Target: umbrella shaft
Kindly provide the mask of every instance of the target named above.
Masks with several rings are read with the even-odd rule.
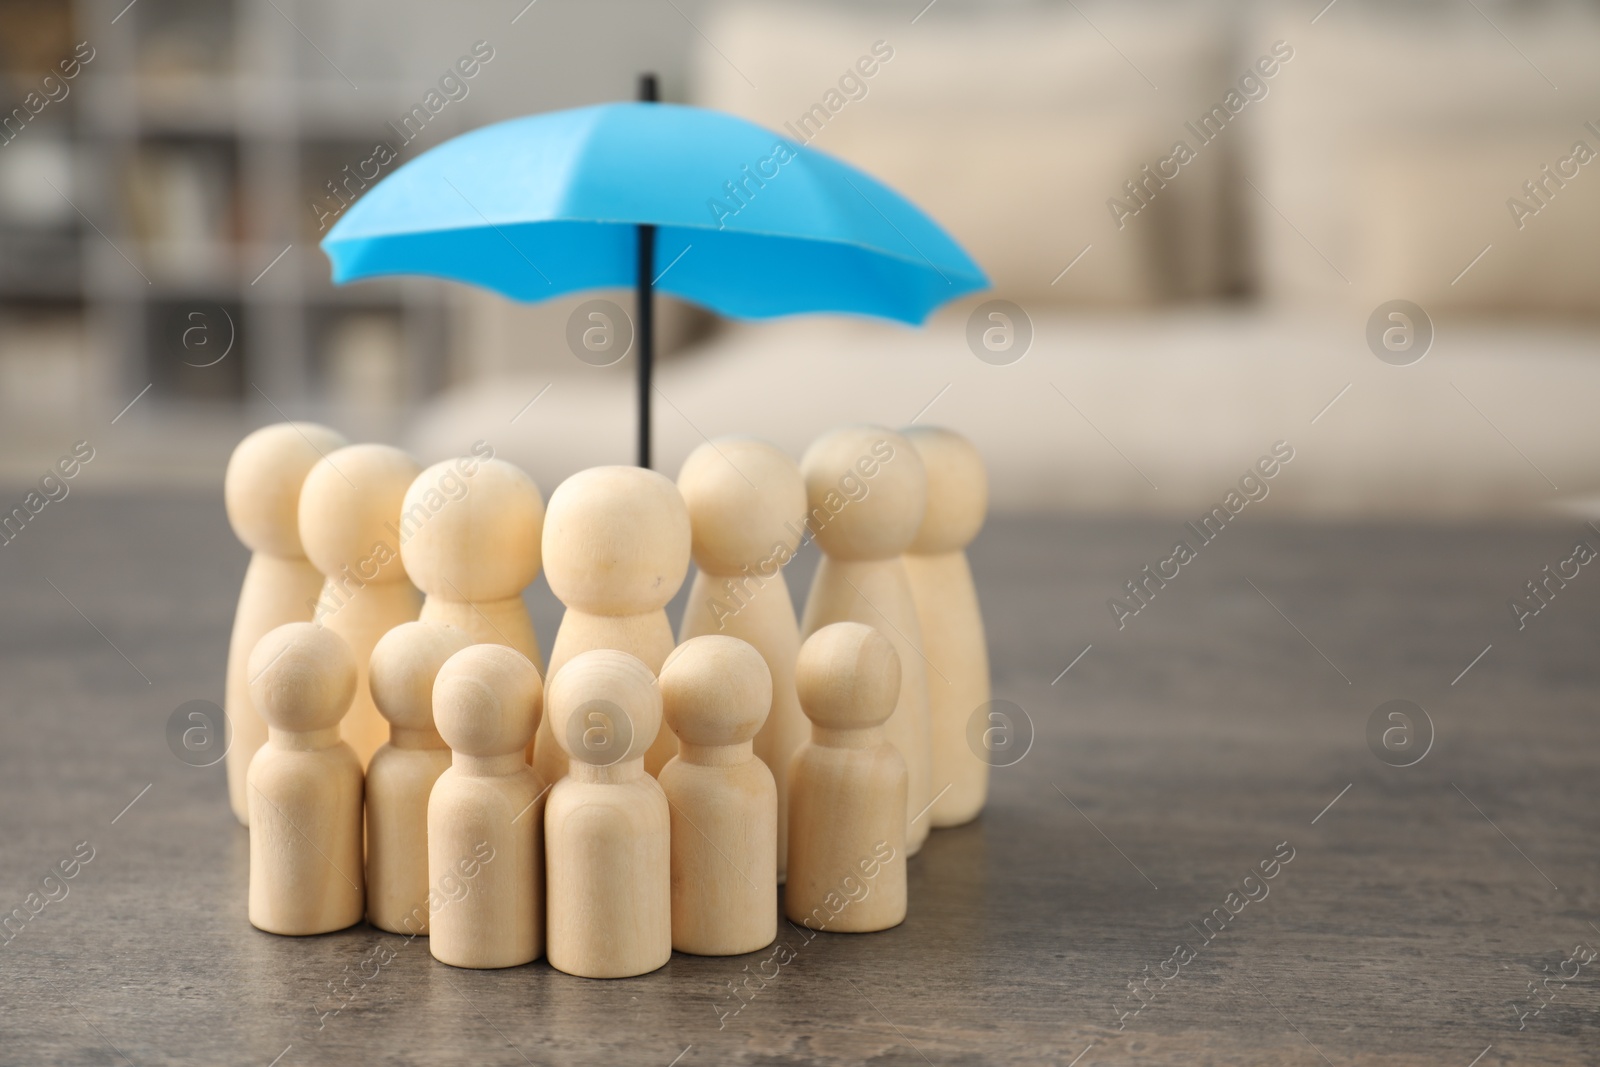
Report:
[[[651,469],[651,402],[653,363],[653,282],[655,231],[654,225],[640,225],[638,232],[638,272],[636,285],[639,353],[638,374],[638,466]]]

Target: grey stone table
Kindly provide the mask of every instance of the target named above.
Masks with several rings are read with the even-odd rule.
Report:
[[[1600,533],[1577,525],[1491,528],[1284,525],[1252,513],[1208,546],[1119,631],[1106,601],[1146,565],[1169,556],[1175,523],[995,518],[972,556],[990,625],[996,695],[1023,708],[1037,733],[1021,762],[995,772],[990,805],[975,825],[936,833],[910,867],[910,918],[897,930],[870,936],[782,934],[790,949],[722,960],[677,956],[655,975],[614,983],[572,979],[540,963],[505,972],[469,973],[434,963],[425,947],[361,927],[296,941],[255,932],[245,920],[247,838],[228,813],[221,767],[192,769],[170,753],[164,735],[171,711],[189,699],[219,700],[232,605],[245,561],[214,498],[98,499],[85,494],[54,505],[1,552],[0,909],[23,909],[0,945],[0,1062],[7,1064],[680,1064],[1471,1064],[1600,1062],[1600,962],[1581,962],[1600,943],[1599,572],[1586,566],[1519,632],[1507,603],[1530,579]],[[1369,747],[1368,719],[1391,698],[1420,704],[1435,735],[1420,762],[1401,768],[1404,734]],[[559,610],[541,581],[528,594],[543,641],[552,639]],[[802,558],[789,578],[802,589],[815,560]],[[1414,713],[1413,755],[1429,730]]]

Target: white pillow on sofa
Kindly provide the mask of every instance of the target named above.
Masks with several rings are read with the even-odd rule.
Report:
[[[1139,5],[1142,14],[1084,1],[1080,9],[989,8],[981,15],[934,5],[913,24],[901,9],[836,9],[742,2],[718,9],[705,23],[706,37],[692,61],[694,101],[742,115],[795,137],[797,120],[828,95],[861,57],[891,52],[862,83],[859,99],[847,98],[808,143],[863,168],[909,197],[948,229],[991,275],[997,294],[1016,300],[1133,304],[1218,293],[1225,281],[1222,221],[1216,209],[1221,158],[1200,160],[1158,195],[1148,211],[1119,229],[1106,205],[1143,167],[1166,157],[1186,118],[1221,96],[1226,75],[1215,20],[1193,6]],[[1088,245],[1093,246],[1071,271],[1060,273]]]
[[[1298,55],[1250,132],[1248,171],[1261,196],[1250,191],[1261,292],[1282,305],[1370,307],[1392,298],[1410,298],[1426,307],[1505,311],[1600,311],[1600,287],[1594,284],[1600,253],[1600,163],[1588,165],[1519,229],[1506,203],[1547,164],[1557,164],[1580,138],[1600,153],[1600,137],[1583,126],[1600,114],[1600,17],[1566,3],[1545,6],[1524,17],[1497,5],[1487,7],[1495,26],[1471,7],[1381,11],[1353,2],[1333,8],[1314,25],[1284,18],[1261,31],[1291,38]],[[1489,245],[1491,249],[1463,276],[1461,272]]]

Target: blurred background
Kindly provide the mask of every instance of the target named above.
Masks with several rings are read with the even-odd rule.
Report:
[[[1239,2],[1005,2],[727,3],[696,0],[474,0],[450,3],[274,0],[3,0],[0,16],[0,478],[28,484],[81,438],[97,450],[79,485],[122,492],[219,485],[230,448],[252,427],[290,417],[323,420],[354,438],[394,441],[430,462],[485,439],[550,489],[574,469],[633,456],[632,359],[596,369],[567,349],[566,318],[587,295],[530,307],[427,278],[333,286],[318,242],[384,154],[383,173],[462,131],[515,115],[631,97],[640,71],[659,72],[664,99],[720,107],[780,130],[809,116],[808,142],[878,175],[944,223],[993,277],[994,291],[940,311],[923,330],[834,317],[731,324],[685,306],[665,307],[657,465],[670,475],[702,436],[755,432],[798,454],[819,431],[842,421],[946,423],[971,435],[989,458],[997,508],[1186,515],[1210,506],[1277,440],[1297,451],[1271,490],[1283,515],[1547,519],[1555,509],[1588,511],[1600,484],[1600,163],[1600,4],[1522,0]],[[1369,342],[1369,320],[1394,299],[1418,306],[1420,345],[1402,359]],[[997,355],[970,340],[993,298],[1012,302],[1015,347]],[[433,106],[445,70],[468,54],[481,62],[465,93]],[[880,59],[871,78],[849,72],[866,55]]]

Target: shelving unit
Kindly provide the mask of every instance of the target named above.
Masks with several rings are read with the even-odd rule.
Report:
[[[274,407],[295,413],[400,410],[437,391],[446,377],[449,301],[442,285],[425,280],[380,281],[345,290],[331,286],[310,201],[343,162],[365,158],[384,132],[394,94],[374,85],[327,105],[326,68],[311,70],[312,52],[273,0],[73,0],[63,57],[85,39],[96,51],[63,99],[0,151],[48,160],[60,145],[71,161],[64,196],[73,210],[14,211],[0,232],[8,250],[0,276],[0,312],[14,320],[56,316],[63,331],[79,319],[90,387],[110,397],[130,396],[152,383],[150,399]],[[7,88],[18,99],[42,72],[16,71]]]

